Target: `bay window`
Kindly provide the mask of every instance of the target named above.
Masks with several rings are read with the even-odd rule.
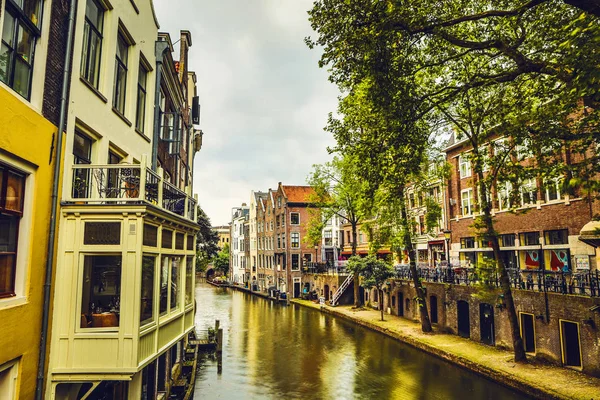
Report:
[[[142,261],[142,274],[140,316],[141,326],[154,320],[153,308],[154,292],[155,264],[156,257],[151,256],[143,256]]]

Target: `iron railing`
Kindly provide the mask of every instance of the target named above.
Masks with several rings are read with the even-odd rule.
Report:
[[[317,263],[311,262],[307,262],[302,268],[302,272],[310,274],[316,274],[339,275],[346,275],[350,273],[346,268],[344,263],[335,262],[327,263],[329,262],[323,263],[321,262]]]
[[[72,166],[72,184],[70,193],[66,196],[65,201],[72,203],[99,204],[133,204],[150,203],[190,220],[195,220],[196,205],[197,201],[175,186],[163,180],[159,174],[139,164],[126,165],[122,164],[97,165],[89,164],[77,164]]]
[[[600,296],[600,271],[575,271],[577,272],[507,269],[511,286],[515,289],[578,295],[595,297]],[[420,279],[426,282],[438,282],[470,286],[483,285],[500,288],[500,278],[497,271],[490,273],[479,273],[473,268],[458,267],[430,268],[417,267],[417,271]],[[395,266],[396,278],[406,280],[412,280],[412,275],[409,266],[405,265]]]

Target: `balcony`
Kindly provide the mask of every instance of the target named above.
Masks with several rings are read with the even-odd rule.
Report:
[[[157,173],[146,167],[144,159],[142,164],[112,164],[106,165],[84,164],[76,164],[71,167],[71,174],[72,190],[64,199],[65,203],[104,205],[108,204],[119,205],[132,205],[147,204],[156,206],[164,210],[189,220],[196,222],[196,208],[197,200],[162,178],[162,168]]]
[[[320,262],[316,263],[312,262],[308,262],[303,266],[302,271],[308,274],[315,274],[338,275],[348,275],[349,273],[346,268],[347,261],[339,260],[341,261],[334,261],[331,263],[324,263]]]

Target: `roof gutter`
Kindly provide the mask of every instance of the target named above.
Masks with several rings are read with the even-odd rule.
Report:
[[[72,52],[75,24],[76,0],[70,0],[68,27],[62,88],[57,137],[57,149],[53,175],[53,182],[51,198],[51,208],[48,239],[47,246],[47,254],[45,274],[43,310],[40,345],[39,350],[35,400],[43,400],[44,382],[44,376],[46,360],[46,353],[48,338],[49,317],[51,304],[51,299],[52,271],[55,252],[57,210],[58,206],[58,197],[62,155],[63,145],[63,135],[66,125],[67,100],[68,96],[71,70]]]

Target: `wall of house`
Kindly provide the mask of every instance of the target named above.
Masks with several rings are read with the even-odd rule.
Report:
[[[562,364],[560,321],[563,320],[577,323],[579,327],[582,363],[584,372],[600,377],[600,342],[598,342],[598,329],[600,329],[600,313],[592,308],[600,305],[600,298],[595,298],[533,291],[513,290],[517,313],[527,313],[535,315],[535,358],[558,364]],[[440,283],[426,283],[428,309],[431,315],[431,296],[437,296],[438,323],[436,324],[440,330],[455,334],[458,334],[458,321],[457,302],[461,300],[469,302],[470,338],[475,341],[481,341],[480,322],[480,304],[486,303],[493,306],[495,330],[495,346],[512,349],[511,329],[506,309],[497,306],[503,303],[498,291],[483,291],[473,287]],[[404,318],[418,320],[419,316],[414,299],[416,292],[409,281],[395,281],[388,288],[384,297],[384,308],[394,315],[399,314],[399,292],[403,296]],[[395,296],[396,307],[391,306],[391,296]],[[546,298],[547,298],[549,319],[546,319]],[[406,309],[407,300],[410,308]]]

